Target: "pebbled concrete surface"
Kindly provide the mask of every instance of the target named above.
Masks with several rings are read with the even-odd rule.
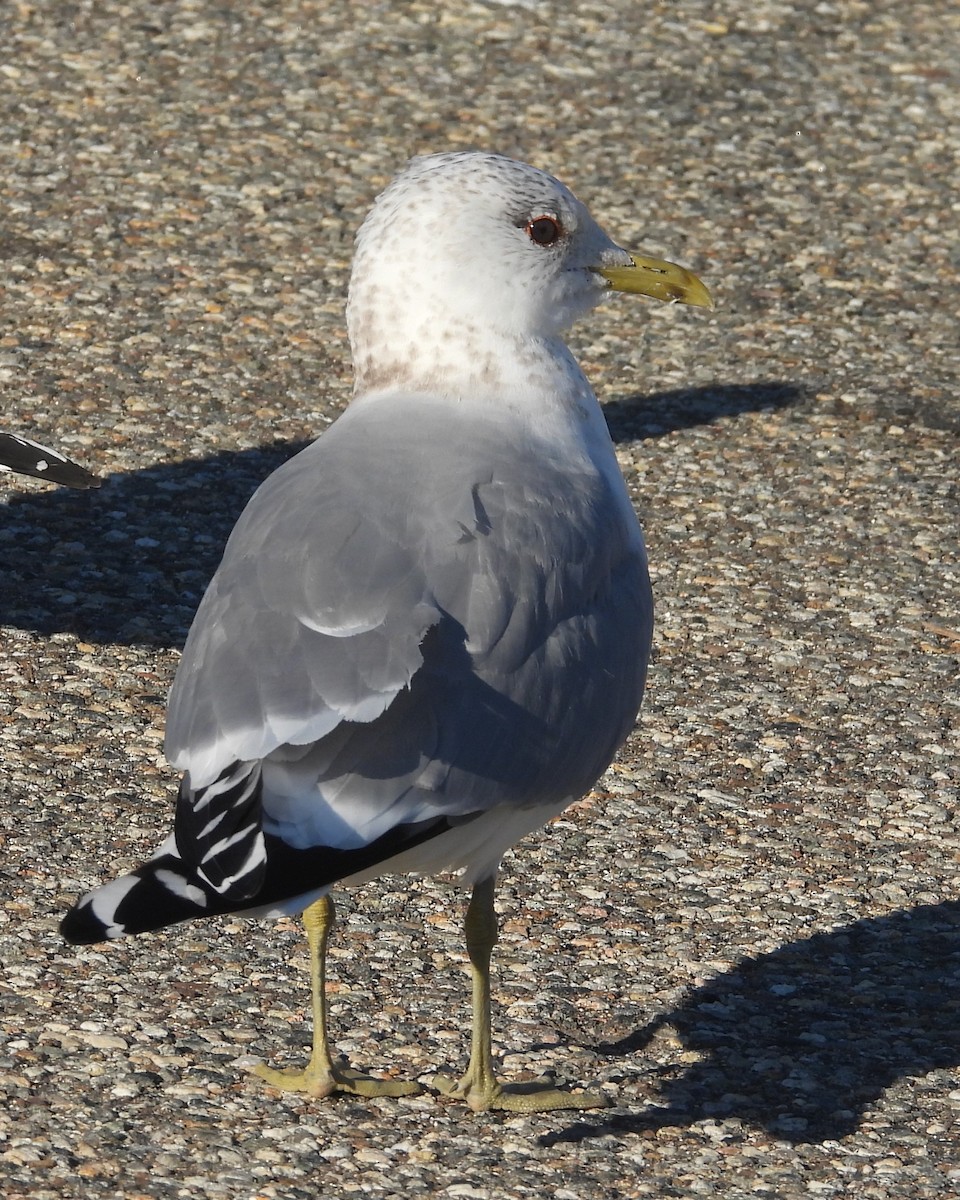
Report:
[[[586,1200],[649,1196],[944,1198],[960,1186],[960,1042],[958,433],[956,300],[960,17],[946,1],[891,2],[352,4],[44,1],[9,5],[0,74],[0,389],[4,425],[60,447],[107,478],[100,493],[77,494],[6,479],[0,536],[2,801],[0,1175],[7,1197],[454,1197]],[[590,316],[571,339],[601,395],[649,539],[658,603],[657,659],[640,725],[601,788],[508,857],[502,879],[496,1029],[504,1066],[604,1086],[615,1105],[607,1113],[481,1118],[434,1100],[316,1103],[267,1091],[244,1070],[256,1058],[294,1062],[307,1046],[305,952],[295,923],[211,922],[108,948],[69,949],[56,936],[58,916],[79,891],[149,852],[169,822],[175,781],[160,757],[164,698],[189,621],[235,516],[259,480],[341,411],[351,387],[342,309],[353,234],[373,195],[411,152],[485,146],[538,163],[572,184],[615,238],[689,263],[716,293],[712,315],[617,300]],[[356,1064],[415,1076],[463,1062],[466,995],[457,898],[442,882],[388,879],[344,897],[332,965],[335,1039]]]

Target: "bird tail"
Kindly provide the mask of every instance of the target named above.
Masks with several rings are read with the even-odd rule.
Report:
[[[181,783],[174,831],[153,856],[138,869],[85,895],[68,913],[60,925],[61,933],[69,942],[87,944],[157,929],[179,922],[243,909],[262,885],[266,869],[266,852],[261,825],[261,775],[259,763],[235,762],[208,786],[193,791],[186,776]]]
[[[174,831],[153,856],[133,872],[85,894],[65,916],[59,930],[68,943],[87,944],[151,931],[188,920],[231,913],[269,915],[297,911],[335,882],[368,871],[451,829],[454,819],[438,816],[394,827],[373,841],[349,850],[321,845],[297,848],[262,828],[261,811],[262,781],[259,763],[233,763],[214,782],[194,792],[185,776],[181,784]]]
[[[61,921],[60,932],[67,941],[76,944],[89,944],[157,929],[186,920],[215,914],[224,910],[219,896],[200,879],[188,874],[171,835],[153,857],[136,870],[88,893],[80,899]]]

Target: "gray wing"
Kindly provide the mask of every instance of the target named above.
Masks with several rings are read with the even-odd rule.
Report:
[[[190,772],[192,787],[203,787],[232,762],[262,759],[282,745],[305,745],[325,736],[342,721],[368,722],[381,714],[421,665],[420,641],[440,614],[427,597],[416,545],[404,537],[403,511],[397,507],[402,481],[395,471],[381,482],[391,485],[377,493],[377,445],[367,447],[344,416],[325,435],[268,478],[253,497],[231,534],[220,566],[203,599],[189,634],[167,709],[166,753],[172,764]]]
[[[598,471],[552,459],[549,446],[512,445],[492,423],[469,428],[446,406],[398,398],[390,408],[349,410],[323,437],[267,480],[241,517],[191,631],[170,701],[167,754],[200,788],[236,760],[274,759],[275,769],[319,781],[332,804],[349,812],[351,826],[373,836],[384,824],[420,819],[424,803],[457,815],[501,803],[540,804],[582,793],[605,768],[634,721],[642,692],[652,616],[645,561],[636,523]]]

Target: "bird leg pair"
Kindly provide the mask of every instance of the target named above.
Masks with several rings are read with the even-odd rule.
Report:
[[[434,1076],[433,1084],[444,1096],[465,1101],[474,1111],[499,1110],[523,1113],[567,1108],[582,1109],[607,1106],[607,1098],[599,1093],[569,1093],[553,1087],[547,1078],[525,1083],[501,1084],[493,1069],[491,1046],[490,960],[498,932],[494,902],[494,880],[492,876],[476,884],[465,917],[466,945],[471,967],[473,1012],[471,1050],[468,1068],[459,1081],[444,1075]],[[327,1041],[324,961],[329,930],[334,916],[333,900],[327,895],[306,910],[303,918],[311,954],[314,1028],[312,1056],[305,1071],[289,1073],[262,1066],[255,1068],[257,1074],[273,1085],[286,1090],[302,1091],[321,1097],[340,1092],[367,1097],[409,1095],[421,1090],[416,1083],[376,1079],[333,1063]]]

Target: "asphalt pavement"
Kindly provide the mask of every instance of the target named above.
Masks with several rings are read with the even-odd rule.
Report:
[[[0,479],[0,870],[0,1180],[8,1200],[465,1197],[469,1200],[619,1200],[636,1197],[950,1199],[960,1191],[960,535],[957,293],[960,96],[960,12],[946,0],[810,3],[411,3],[20,0],[6,7],[0,71],[0,427],[54,446],[105,478],[98,492],[73,492],[25,479]],[[655,660],[638,728],[596,791],[506,857],[499,896],[495,1037],[504,1070],[602,1087],[613,1106],[590,1114],[477,1115],[435,1098],[317,1101],[276,1093],[248,1072],[254,1061],[295,1064],[309,1046],[307,959],[297,924],[216,920],[108,946],[67,947],[56,925],[77,894],[147,855],[169,828],[177,780],[161,758],[165,697],[190,620],[235,518],[260,479],[327,426],[350,400],[351,374],[343,311],[353,236],[374,195],[412,153],[459,148],[491,149],[542,165],[574,188],[616,240],[687,264],[715,293],[713,313],[611,298],[570,339],[599,394],[649,543],[657,605]],[[468,1008],[460,897],[446,882],[390,878],[343,895],[331,963],[332,1036],[353,1064],[416,1078],[465,1063]]]

